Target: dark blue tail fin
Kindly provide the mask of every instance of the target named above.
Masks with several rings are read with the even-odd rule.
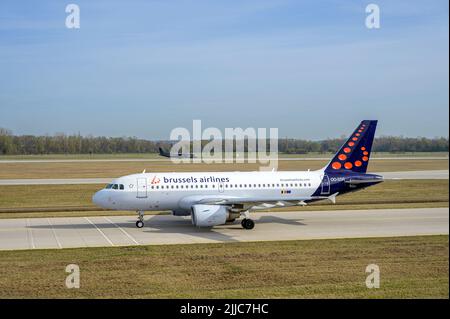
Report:
[[[377,124],[377,120],[364,120],[356,129],[332,159],[325,169],[326,172],[339,171],[350,171],[362,173],[366,173],[371,151],[374,137]]]

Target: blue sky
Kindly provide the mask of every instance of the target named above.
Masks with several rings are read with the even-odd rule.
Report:
[[[278,127],[279,135],[314,140],[347,134],[363,119],[379,119],[378,135],[433,136],[448,136],[449,96],[448,1],[338,1],[242,0],[205,1],[201,0],[183,1],[22,1],[2,0],[0,4],[0,127],[10,128],[15,134],[53,134],[59,132],[114,136],[135,136],[148,139],[167,139],[172,128],[181,126],[191,128],[193,119],[201,119],[204,127]],[[381,28],[376,30],[365,28],[365,6],[372,2],[378,4],[381,10]],[[65,28],[65,6],[70,3],[78,4],[81,11],[81,28],[77,30]]]

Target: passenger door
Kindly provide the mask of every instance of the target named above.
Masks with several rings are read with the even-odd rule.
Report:
[[[137,181],[137,198],[147,198],[147,178],[138,178]]]

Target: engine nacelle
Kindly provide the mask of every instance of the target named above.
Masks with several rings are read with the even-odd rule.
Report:
[[[191,215],[191,212],[188,210],[173,210],[172,213],[173,216],[187,216]]]
[[[210,227],[225,224],[228,216],[228,211],[227,207],[219,205],[208,205],[198,204],[192,206],[191,213],[191,217],[193,225],[200,227]]]

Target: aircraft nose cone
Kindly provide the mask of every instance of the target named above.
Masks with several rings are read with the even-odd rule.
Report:
[[[102,207],[104,205],[103,201],[104,195],[102,191],[99,191],[95,193],[92,198],[92,202],[96,205]]]

